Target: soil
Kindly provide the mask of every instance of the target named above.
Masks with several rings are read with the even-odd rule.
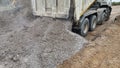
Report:
[[[61,20],[44,17],[36,17],[32,14],[32,10],[30,4],[31,4],[29,0],[16,0],[16,3],[14,4],[14,8],[2,11],[0,11],[0,68],[56,68],[57,64],[59,68],[83,68],[94,67],[98,68],[99,67],[104,68],[111,67],[115,68],[119,68],[120,60],[119,54],[120,54],[119,44],[120,40],[119,41],[120,36],[119,34],[120,32],[119,17],[115,18],[119,13],[112,13],[111,18],[112,21],[117,23],[111,23],[111,21],[109,21],[110,23],[109,27],[103,26],[96,29],[96,31],[103,27],[107,27],[98,32],[90,32],[89,36],[85,38],[81,37],[81,36],[71,32],[68,27],[71,26],[71,22],[65,20]],[[94,39],[94,41],[91,40]],[[112,7],[115,8],[117,7]],[[115,10],[117,9],[112,9]]]
[[[71,22],[65,20],[61,20],[44,17],[36,17],[32,15],[32,11],[30,7],[30,3],[31,4],[29,0],[17,0],[14,6],[15,6],[15,8],[6,10],[0,11],[0,68],[56,68],[57,65],[61,63],[63,63],[63,61],[69,58],[81,49],[87,42],[84,38],[78,35],[73,33],[69,30],[69,26],[73,25],[72,24]]]
[[[103,25],[98,27],[99,28],[95,29],[99,31],[90,32],[90,34],[85,38],[89,40],[89,44],[85,46],[82,50],[73,56],[62,63],[63,64],[58,65],[58,68],[120,68],[120,41],[120,14],[119,10],[120,6],[113,6],[113,9],[110,20]]]

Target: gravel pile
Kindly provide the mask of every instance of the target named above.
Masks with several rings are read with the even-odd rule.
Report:
[[[68,30],[68,26],[72,25],[71,24],[71,22],[63,20],[57,20],[59,19],[54,20],[50,18],[39,17],[35,17],[33,16],[30,8],[30,4],[29,0],[18,0],[17,3],[19,4],[17,4],[15,9],[8,11],[0,12],[0,68],[56,68],[57,65],[61,63],[65,60],[69,58],[81,49],[87,42],[85,39],[76,34],[75,34]]]

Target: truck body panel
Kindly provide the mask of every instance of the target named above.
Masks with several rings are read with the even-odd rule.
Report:
[[[89,30],[91,31],[95,30],[96,25],[99,24],[103,24],[104,21],[109,19],[111,12],[112,8],[111,10],[111,5],[112,1],[110,0],[30,0],[32,1],[33,13],[35,15],[44,17],[42,16],[45,16],[55,18],[63,18],[71,20],[73,22],[72,24],[72,28],[71,28],[74,33],[75,30],[75,34],[77,30],[77,33],[83,36],[86,36]]]
[[[112,6],[112,0],[97,0],[97,3],[98,1],[101,5],[105,5]]]
[[[96,0],[75,0],[75,16],[74,16],[76,21],[78,21],[80,17],[81,16],[86,12],[95,1]]]
[[[32,4],[33,10],[34,15],[41,16],[46,16],[56,18],[54,17],[63,18],[67,18],[69,15],[70,4],[70,0],[32,0]]]
[[[32,2],[33,11],[34,15],[41,16],[46,16],[56,18],[68,18],[69,17],[69,13],[71,4],[71,0],[31,0]],[[74,6],[75,10],[74,17],[76,21],[78,21],[81,15],[82,16],[85,12],[95,1],[96,0],[74,0],[74,4],[75,8]]]

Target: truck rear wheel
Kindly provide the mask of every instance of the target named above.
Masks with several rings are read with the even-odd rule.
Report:
[[[106,15],[105,17],[106,13],[104,11],[101,15],[101,19],[100,22],[97,23],[100,25],[102,25],[106,18],[105,19]]]
[[[110,17],[111,11],[111,9],[109,8],[107,8],[106,13],[106,21],[108,21]]]
[[[89,30],[91,31],[95,30],[97,23],[97,17],[94,15],[90,17],[90,26]]]
[[[85,18],[80,27],[80,29],[79,34],[85,37],[85,35],[86,37],[89,30],[89,19],[87,18]]]

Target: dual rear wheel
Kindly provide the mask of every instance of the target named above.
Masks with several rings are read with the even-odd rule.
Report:
[[[79,27],[80,30],[78,31],[80,35],[85,36],[83,37],[87,36],[88,31],[94,31],[97,25],[97,24],[101,25],[105,23],[103,22],[108,20],[110,16],[111,10],[109,7],[106,11],[102,12],[101,17],[100,15],[100,19],[99,22],[96,15],[93,15],[87,18],[87,16],[80,25],[80,29]]]
[[[107,18],[106,13],[104,11],[101,15],[101,18],[99,19],[101,19],[98,23],[98,25],[102,25],[103,23]]]
[[[94,31],[96,27],[97,23],[97,19],[96,15],[94,15],[89,18],[85,18],[80,27],[79,34],[85,37],[86,36],[87,36],[89,30],[92,31]]]

